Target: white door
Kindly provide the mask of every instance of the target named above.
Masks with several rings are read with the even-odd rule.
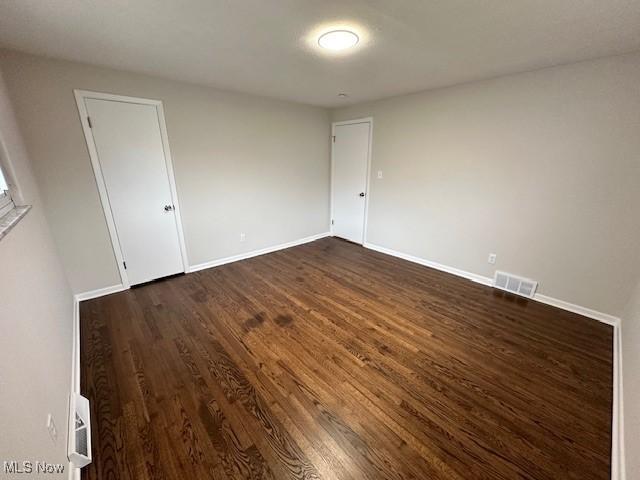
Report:
[[[178,273],[184,272],[177,222],[158,116],[157,107],[153,105],[89,98],[84,98],[100,168],[103,178],[128,281],[131,286]]]
[[[334,235],[360,244],[364,242],[365,209],[366,203],[368,166],[371,124],[368,120],[362,123],[357,123],[334,125],[332,188],[332,230]]]

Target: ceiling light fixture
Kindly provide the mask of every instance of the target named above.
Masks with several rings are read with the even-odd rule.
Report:
[[[330,31],[320,36],[317,43],[323,48],[335,51],[343,50],[354,47],[359,41],[359,37],[354,32],[347,30],[333,30],[335,31]]]

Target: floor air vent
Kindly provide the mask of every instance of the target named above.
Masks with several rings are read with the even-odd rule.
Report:
[[[90,409],[88,399],[78,394],[72,394],[70,401],[70,415],[68,445],[68,458],[76,468],[81,468],[92,462],[91,446]]]
[[[529,279],[504,272],[496,271],[494,281],[494,287],[499,289],[530,298],[534,298],[533,297],[537,288],[538,282]]]

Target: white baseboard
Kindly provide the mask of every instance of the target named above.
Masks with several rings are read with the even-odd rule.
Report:
[[[624,400],[623,391],[622,340],[621,336],[622,332],[620,325],[614,326],[614,356],[613,360],[614,364],[613,373],[614,388],[613,395],[612,432],[612,447],[611,480],[626,480],[624,438]]]
[[[68,465],[69,472],[68,479],[71,480],[81,480],[81,469],[75,467],[72,462],[69,462]]]
[[[75,299],[78,301],[82,301],[100,297],[119,292],[128,289],[124,285],[120,284],[119,285],[115,285],[98,289],[80,293],[75,295]]]
[[[373,250],[442,271],[488,286],[493,286],[493,279],[480,275],[452,267],[411,255],[400,252],[384,247],[369,243],[365,243],[364,247]],[[613,326],[617,326],[621,323],[619,318],[608,314],[541,294],[535,294],[533,300],[588,317]]]
[[[400,252],[373,244],[369,243],[365,243],[363,247],[376,251],[406,260],[415,263],[442,271],[461,277],[465,278],[484,285],[491,286],[493,279],[462,270],[435,262],[411,255]]]
[[[73,323],[72,332],[73,336],[72,351],[72,370],[71,393],[80,393],[80,318],[79,305],[80,301],[76,295],[73,302]]]
[[[234,262],[266,254],[311,242],[322,238],[330,236],[330,231],[322,233],[296,240],[282,244],[248,252],[237,255],[219,259],[191,266],[187,273],[193,273],[205,269],[215,267]]]
[[[265,254],[307,243],[326,237],[330,236],[329,232],[322,233],[278,245],[265,248],[233,256],[215,260],[191,266],[187,269],[185,273],[191,273],[206,269]],[[92,299],[127,290],[126,286],[120,284],[76,294],[75,298],[78,302]]]
[[[80,393],[80,317],[79,306],[80,302],[79,295],[74,295],[73,302],[72,349],[71,382],[71,390],[70,394]],[[71,461],[68,465],[69,480],[80,480],[80,469],[76,468]],[[70,411],[68,415],[72,415]]]
[[[610,325],[616,327],[620,325],[620,318],[585,307],[544,295],[536,293],[534,296],[534,300],[552,306],[588,317]]]

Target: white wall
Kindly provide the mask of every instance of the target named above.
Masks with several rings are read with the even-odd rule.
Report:
[[[73,95],[76,88],[163,100],[190,264],[194,265],[298,239],[327,231],[329,219],[329,112],[323,109],[227,92],[130,73],[2,51],[0,61],[42,192],[56,242],[75,293],[116,285],[120,282]],[[246,243],[239,243],[240,232],[246,233]]]
[[[620,317],[640,268],[640,219],[637,213],[640,200],[640,54],[635,54],[557,67],[393,98],[333,111],[334,121],[374,116],[368,242],[491,278],[495,268],[486,262],[489,252],[498,254],[497,268],[539,280],[540,293]],[[377,170],[383,170],[384,179],[376,179]]]
[[[638,372],[640,372],[640,282],[638,282],[633,295],[627,307],[623,318],[621,331],[622,337],[624,400],[624,427],[625,441],[626,475],[628,480],[640,479],[640,376]]]
[[[0,242],[0,333],[0,463],[5,460],[28,461],[38,460],[67,465],[66,450],[68,400],[71,387],[73,299],[44,216],[37,188],[32,176],[28,158],[17,127],[2,77],[0,77],[0,140],[11,164],[25,201],[34,207]],[[58,438],[55,444],[49,439],[46,424],[47,413],[52,413],[58,429]]]

